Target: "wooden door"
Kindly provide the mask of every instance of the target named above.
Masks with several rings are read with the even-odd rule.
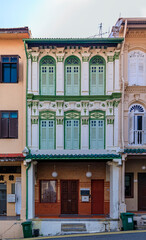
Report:
[[[61,214],[78,214],[78,181],[76,180],[61,180]]]
[[[142,211],[146,211],[146,173],[138,173],[138,210]]]
[[[92,180],[91,183],[91,213],[94,214],[104,214],[104,180]]]
[[[5,183],[0,183],[0,215],[6,215],[7,207],[7,187]]]

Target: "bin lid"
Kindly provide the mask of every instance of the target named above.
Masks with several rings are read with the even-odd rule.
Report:
[[[127,212],[125,213],[121,213],[121,216],[134,216],[134,213],[131,213]]]
[[[32,221],[24,221],[26,222],[22,222],[21,225],[31,225],[32,223]]]

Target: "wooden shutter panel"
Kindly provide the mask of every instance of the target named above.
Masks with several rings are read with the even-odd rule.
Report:
[[[97,70],[96,66],[91,66],[90,69],[90,94],[93,95],[97,95]]]
[[[41,121],[41,149],[47,149],[47,121],[43,121],[45,120]]]
[[[135,57],[130,57],[129,55],[128,68],[128,79],[129,85],[136,85],[137,83],[137,58]]]
[[[47,128],[48,128],[47,134],[48,132],[47,137],[48,142],[47,140],[48,143],[47,146],[48,146],[47,149],[54,149],[54,122],[52,119],[50,122],[50,120],[46,123],[48,124]]]
[[[72,125],[71,120],[66,120],[65,125],[65,148],[68,149],[72,149],[72,132],[71,125],[71,123]]]
[[[55,67],[53,66],[49,67],[48,68],[48,94],[50,95],[54,95],[55,91]]]
[[[72,73],[73,70],[71,66],[69,67],[70,66],[66,66],[66,95],[72,95],[72,77],[73,71]]]
[[[97,149],[97,120],[90,120],[90,149]]]
[[[98,72],[97,70],[98,78],[98,82],[97,91],[97,95],[103,95],[104,93],[104,66],[98,66]]]
[[[143,130],[144,128],[144,135],[143,140],[145,145],[146,143],[146,113],[144,113],[144,122],[143,120],[144,125]]]
[[[48,87],[47,84],[48,86],[47,82],[47,78],[48,68],[45,66],[41,66],[41,94],[43,95],[47,95],[47,91]]]
[[[129,144],[133,144],[134,142],[134,112],[133,111],[129,113]]]
[[[104,149],[104,121],[102,120],[98,120],[97,123],[98,127],[97,125],[97,137],[98,149]]]
[[[72,85],[73,83],[72,87],[73,91],[73,95],[79,95],[80,91],[79,82],[79,74],[80,76],[79,71],[79,66],[76,66],[72,67]]]
[[[9,121],[9,137],[12,138],[18,138],[18,118],[10,118]]]
[[[79,149],[79,120],[72,120],[72,137],[73,135],[72,140],[72,149]]]
[[[1,121],[1,138],[8,138],[9,136],[8,128],[9,120],[8,118],[2,118]]]
[[[19,56],[17,56],[17,83],[19,80]]]

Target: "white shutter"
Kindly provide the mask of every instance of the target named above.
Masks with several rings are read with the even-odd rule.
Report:
[[[98,145],[98,149],[104,149],[104,121],[103,120],[99,120],[97,121],[98,125],[97,129],[98,129],[97,141]]]
[[[97,120],[90,120],[90,149],[97,149]]]
[[[41,149],[47,149],[47,121],[43,121],[45,120],[41,121]]]
[[[90,71],[90,94],[93,95],[97,95],[97,67],[96,66],[92,66],[91,64]]]
[[[48,141],[47,146],[48,146],[47,149],[54,149],[54,120],[49,120],[48,122],[47,120],[48,127],[47,125],[48,129],[48,132],[47,130],[48,134],[47,139],[48,140],[47,143]]]
[[[132,85],[136,85],[137,83],[137,59],[135,55],[131,56],[133,55],[129,55],[128,62],[128,82],[130,86]]]
[[[72,149],[72,131],[71,124],[71,120],[66,120],[65,123],[65,148],[68,149]]]
[[[98,90],[97,94],[100,95],[104,95],[104,66],[99,66],[98,69],[98,81],[97,92]]]
[[[144,122],[143,120],[144,124],[144,128],[143,126],[144,133],[144,137],[143,140],[145,145],[146,143],[146,113],[144,113]]]
[[[72,74],[73,68],[70,66],[66,66],[66,95],[71,95],[72,93],[72,76],[73,72]]]
[[[49,66],[48,69],[48,84],[47,88],[48,86],[48,92],[47,90],[48,94],[49,95],[54,95],[55,93],[55,67],[53,66]]]
[[[79,149],[79,120],[72,120],[72,149]]]
[[[79,95],[79,89],[80,91],[79,84],[79,66],[76,66],[72,67],[72,76],[73,80],[72,78],[73,87],[72,85],[73,91],[73,95]]]
[[[47,77],[48,73],[47,75],[48,69],[48,68],[44,66],[41,66],[41,95],[47,95]]]
[[[128,117],[129,119],[129,144],[133,144],[135,142],[134,139],[134,112],[132,112],[134,111],[130,112]]]

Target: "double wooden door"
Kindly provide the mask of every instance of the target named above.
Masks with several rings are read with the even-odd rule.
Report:
[[[61,180],[61,214],[78,214],[78,181],[76,180]]]
[[[94,214],[104,214],[104,180],[92,180],[91,183],[91,213]]]
[[[146,173],[138,173],[138,210],[141,211],[146,211]]]

